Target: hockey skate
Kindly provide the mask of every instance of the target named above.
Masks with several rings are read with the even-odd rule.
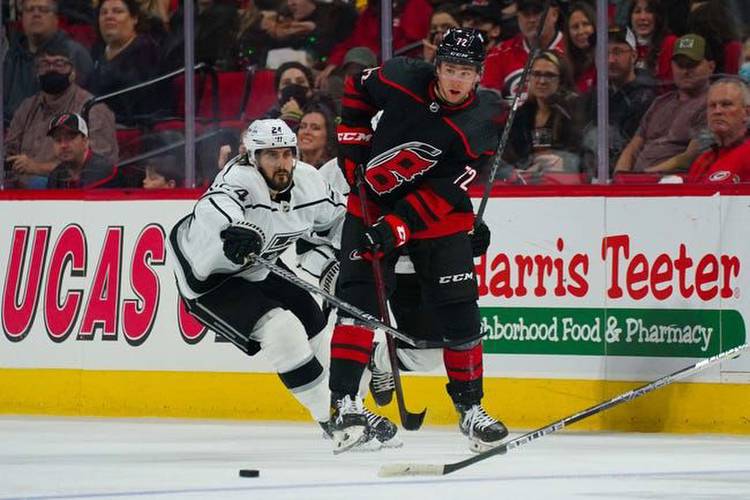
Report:
[[[379,370],[375,365],[374,358],[371,358],[368,366],[372,375],[369,384],[369,390],[377,406],[383,406],[387,405],[391,402],[395,388],[395,384],[392,372]],[[376,344],[373,345],[373,353],[375,352]]]
[[[364,410],[369,426],[370,432],[374,439],[379,442],[383,448],[398,448],[404,445],[397,433],[399,428],[395,424],[386,417],[375,414],[365,407]]]
[[[339,454],[366,443],[372,439],[370,433],[369,422],[364,407],[360,398],[356,397],[353,400],[350,395],[346,395],[334,401],[331,410],[331,419],[329,424],[334,444],[333,454]]]
[[[470,443],[469,448],[472,452],[479,453],[490,449],[499,445],[504,438],[508,435],[508,431],[504,424],[498,420],[488,415],[481,405],[477,404],[471,405],[465,405],[457,404],[456,408],[460,416],[459,427],[462,433],[469,438]]]

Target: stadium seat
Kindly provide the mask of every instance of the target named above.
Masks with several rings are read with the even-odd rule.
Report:
[[[143,134],[142,130],[138,128],[118,128],[116,131],[116,137],[118,144],[120,161],[136,156],[142,152],[142,145],[141,141]]]
[[[263,116],[274,104],[277,100],[274,82],[275,78],[275,71],[266,69],[257,71],[253,74],[249,97],[242,115],[243,121],[248,122]]]

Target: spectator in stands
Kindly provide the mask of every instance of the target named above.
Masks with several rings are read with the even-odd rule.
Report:
[[[89,144],[88,129],[87,125],[83,118],[77,113],[63,113],[50,120],[47,136],[52,137],[55,166],[47,180],[47,188],[53,189],[70,188],[90,189],[95,188],[111,188],[120,187],[117,177],[117,169],[110,160],[92,151]]]
[[[698,35],[689,34],[678,39],[674,49],[672,65],[676,90],[656,98],[644,116],[637,132],[617,161],[616,171],[657,172],[663,173],[686,170],[701,150],[701,133],[705,128],[706,101],[709,79],[715,68],[714,57],[704,39]]]
[[[242,70],[250,66],[256,66],[265,67],[268,50],[275,47],[275,39],[272,35],[275,31],[279,13],[273,10],[262,10],[256,1],[249,1],[246,5],[244,10],[239,18],[233,45],[233,69]]]
[[[376,55],[368,47],[352,47],[346,54],[341,66],[336,69],[327,79],[323,81],[319,89],[319,93],[324,93],[332,98],[334,103],[332,109],[338,117],[340,113],[341,101],[344,91],[344,81],[346,77],[356,74],[367,68],[375,67],[378,64]]]
[[[671,67],[671,59],[676,36],[670,34],[666,24],[665,15],[660,0],[635,0],[632,4],[630,10],[630,26],[636,37],[638,45],[637,49],[638,55],[637,68],[649,70],[658,80],[665,82],[671,82],[672,78]]]
[[[12,163],[14,172],[18,175],[21,187],[42,188],[46,186],[47,176],[55,166],[52,140],[47,136],[48,125],[53,117],[64,112],[80,112],[84,103],[93,96],[75,83],[75,70],[72,63],[69,44],[61,40],[55,43],[50,43],[39,49],[35,60],[36,72],[41,87],[40,91],[22,102],[13,117],[5,141],[7,160]],[[106,158],[113,163],[117,163],[118,147],[116,139],[114,115],[105,104],[97,104],[91,109],[89,118],[91,145],[94,152]]]
[[[746,83],[750,82],[750,37],[748,37],[744,40],[743,47],[743,51],[742,62],[738,74]]]
[[[338,0],[327,2],[322,2],[318,0],[286,0],[286,4],[281,10],[281,15],[272,36],[277,40],[277,46],[288,47],[305,51],[314,65],[326,61],[334,46],[348,37],[354,28],[357,17],[355,5]]]
[[[298,62],[291,61],[283,64],[276,70],[275,81],[275,87],[277,94],[277,103],[266,113],[265,118],[280,118],[287,122],[295,130],[302,115],[302,110],[313,93],[314,78],[310,68]]]
[[[205,62],[221,70],[235,70],[234,47],[238,14],[237,7],[232,3],[219,2],[212,0],[200,0],[197,4],[197,11],[195,15],[195,58],[197,62]],[[163,48],[163,59],[162,66],[167,72],[184,66],[184,20],[183,3],[170,20],[170,31],[166,44]]]
[[[508,147],[503,158],[518,169],[536,173],[549,171],[566,172],[578,172],[580,168],[581,137],[573,121],[575,100],[574,85],[571,70],[565,58],[554,51],[547,50],[540,53],[531,65],[529,92],[528,100],[520,107],[510,133]]]
[[[427,38],[422,41],[422,56],[425,61],[433,62],[437,48],[440,43],[445,32],[449,29],[460,25],[458,18],[458,8],[454,5],[449,3],[437,7],[433,12],[430,18],[430,30]]]
[[[574,79],[578,93],[585,93],[594,87],[596,80],[595,55],[594,45],[596,33],[595,29],[596,17],[594,10],[588,3],[578,2],[572,7],[568,16],[564,33],[568,59],[572,66]]]
[[[692,163],[686,182],[723,183],[750,182],[750,138],[747,133],[750,122],[750,91],[745,83],[736,78],[724,78],[714,83],[709,89],[707,101],[707,116],[708,126],[716,141],[712,148],[701,155]]]
[[[172,189],[184,186],[184,167],[178,161],[176,155],[166,154],[155,157],[147,162],[145,171],[145,175],[142,182],[143,189]]]
[[[137,0],[140,9],[139,24],[139,31],[150,36],[157,45],[161,46],[166,39],[169,32],[170,8],[170,0]],[[197,2],[197,10],[200,11],[202,1]]]
[[[481,85],[491,88],[498,89],[506,99],[512,99],[516,93],[523,90],[518,89],[523,69],[529,56],[530,47],[534,46],[538,27],[541,20],[546,2],[542,0],[517,0],[519,34],[515,37],[504,42],[488,53]],[[563,54],[565,51],[563,35],[557,29],[557,25],[560,14],[560,9],[557,0],[550,0],[550,6],[542,32],[539,46],[544,49],[553,51]]]
[[[352,47],[362,46],[370,48],[376,55],[380,56],[380,0],[368,0],[366,9],[359,15],[352,34],[334,47],[328,60],[328,65],[319,73],[315,86],[320,87],[322,81],[328,78],[335,68],[341,64],[346,53]],[[416,44],[420,48],[421,42],[428,34],[430,17],[433,9],[428,0],[393,0],[392,4],[393,36],[393,47],[394,53],[398,53],[400,49]]]
[[[692,6],[687,23],[688,31],[702,36],[710,47],[716,58],[716,73],[734,75],[738,73],[742,57],[742,47],[740,29],[735,17],[723,0],[716,0]]]
[[[91,58],[87,50],[59,29],[58,6],[56,0],[24,0],[21,5],[21,26],[23,31],[11,33],[8,50],[3,63],[3,107],[5,124],[9,123],[14,113],[23,100],[37,93],[40,89],[34,65],[34,59],[40,48],[52,43],[65,42],[69,47],[70,57],[76,71],[76,80],[78,84],[85,87],[93,67]]]
[[[141,13],[136,0],[104,0],[100,5],[98,21],[102,42],[96,44],[92,50],[95,66],[91,84],[91,91],[98,96],[121,90],[146,81],[156,76],[159,65],[159,54],[156,44],[149,36],[138,33],[137,28]],[[159,87],[150,86],[146,88],[114,97],[106,101],[115,114],[117,123],[131,125],[152,116],[165,107],[164,102],[168,95],[159,95]]]
[[[314,105],[307,107],[302,117],[297,131],[298,145],[301,160],[317,168],[337,156],[336,119],[331,109],[324,105]]]
[[[487,35],[487,45],[485,49],[489,50],[497,46],[503,41],[510,39],[517,35],[519,31],[515,0],[474,0],[469,4],[463,7],[460,15],[461,27],[478,29]]]
[[[608,40],[609,122],[609,164],[612,169],[622,151],[635,134],[641,119],[655,98],[657,84],[648,71],[636,68],[637,46],[635,35],[627,26],[614,26],[609,29]],[[582,98],[581,113],[582,123],[586,124],[584,130],[584,142],[587,155],[586,165],[589,170],[594,170],[596,166],[594,155],[596,148],[596,89],[592,89]]]

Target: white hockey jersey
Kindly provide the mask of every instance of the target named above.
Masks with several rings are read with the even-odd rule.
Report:
[[[175,261],[174,267],[180,293],[187,298],[195,298],[210,291],[232,275],[251,281],[262,281],[268,276],[268,270],[260,265],[238,266],[225,257],[220,232],[232,223],[245,221],[255,226],[263,236],[264,245],[261,255],[268,260],[274,259],[301,237],[313,235],[338,249],[346,210],[345,201],[341,194],[322,178],[315,168],[303,162],[296,162],[292,185],[272,200],[265,180],[255,167],[247,164],[238,156],[230,161],[217,176],[212,185],[196,204],[192,212],[177,223],[170,233],[169,246]]]

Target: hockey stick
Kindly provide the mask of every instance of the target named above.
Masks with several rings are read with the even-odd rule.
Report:
[[[416,339],[409,336],[383,323],[373,316],[304,280],[292,272],[287,270],[260,256],[252,255],[254,262],[266,267],[269,271],[287,281],[302,288],[311,293],[321,296],[335,306],[345,311],[372,328],[381,329],[390,335],[418,349],[444,347],[452,345],[454,342],[447,339],[443,341],[435,341]]]
[[[518,86],[518,91],[514,94],[509,114],[504,127],[499,144],[495,152],[489,177],[485,185],[484,193],[475,217],[475,227],[481,224],[488,200],[491,191],[498,171],[503,161],[502,158],[506,147],[517,110],[520,106],[520,96],[527,83],[529,73],[534,59],[539,51],[540,41],[543,30],[548,14],[550,6],[550,2],[546,0],[545,5],[536,34],[536,38],[532,47],[530,47],[529,55],[524,66]]]
[[[387,349],[391,366],[397,403],[402,426],[407,430],[417,430],[422,426],[426,413],[426,409],[419,413],[412,413],[408,411],[404,397],[399,368],[399,364],[394,336],[386,332]],[[374,279],[379,311],[380,311],[381,321],[390,327],[390,316],[387,303],[386,293],[381,266],[380,258],[373,258],[371,262]],[[357,168],[357,185],[363,220],[366,225],[370,226],[372,222],[367,204],[367,196],[364,178],[364,167],[360,164]]]
[[[506,443],[459,462],[440,465],[434,464],[395,464],[382,466],[378,475],[382,477],[401,476],[440,476],[454,472],[496,455],[502,455],[511,450],[529,443],[548,434],[558,431],[574,423],[590,417],[624,402],[632,400],[679,380],[683,379],[699,372],[719,362],[737,355],[750,346],[746,343],[716,355],[702,360],[697,363],[660,378],[650,383],[622,394],[613,398],[518,437]]]

